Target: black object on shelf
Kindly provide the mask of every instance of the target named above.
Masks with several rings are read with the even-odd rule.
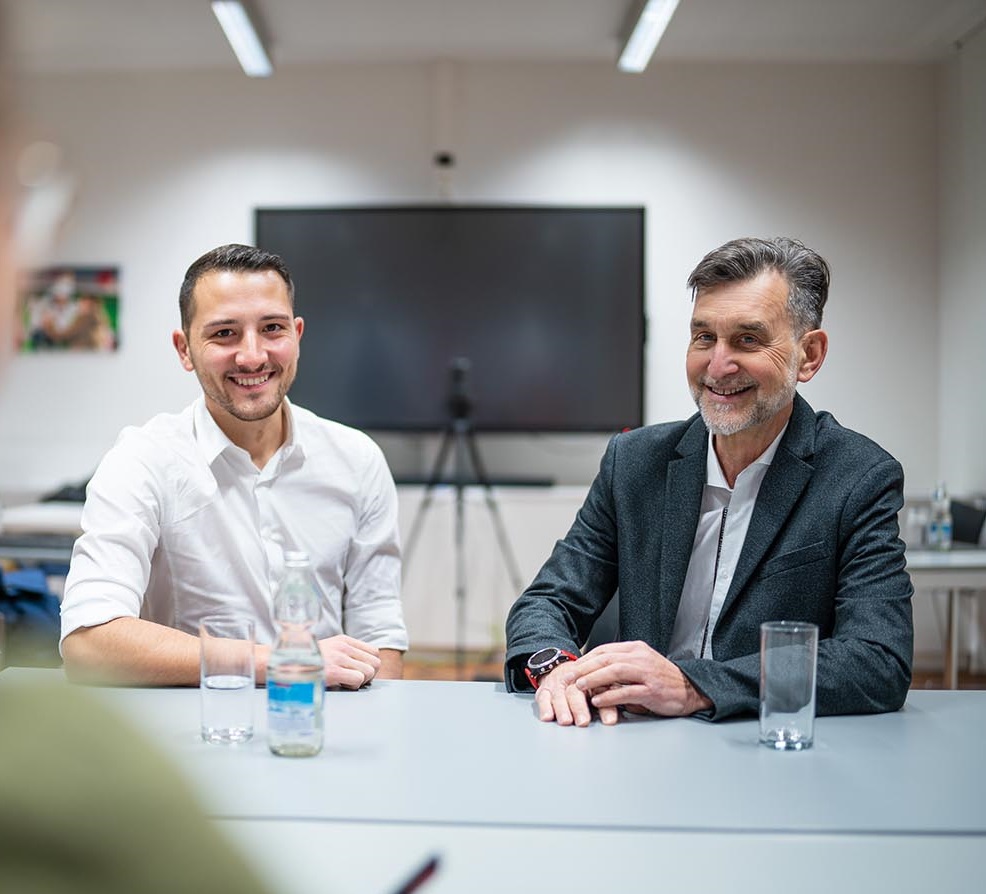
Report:
[[[88,478],[77,483],[70,483],[63,486],[56,490],[44,495],[40,498],[40,502],[85,502],[86,496],[86,490],[89,480]]]

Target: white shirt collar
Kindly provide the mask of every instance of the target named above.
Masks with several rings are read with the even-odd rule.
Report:
[[[708,433],[707,449],[707,460],[706,483],[710,486],[722,488],[728,491],[733,490],[728,484],[714,449],[712,432]],[[767,466],[771,464],[779,445],[787,428],[787,423],[766,449],[748,466],[740,472],[741,476],[746,474],[751,468],[758,465]]]
[[[206,406],[204,397],[200,396],[193,404],[193,428],[195,440],[206,462],[210,465],[225,452],[231,450],[238,455],[248,453],[231,441],[218,425]],[[299,431],[295,423],[291,404],[285,396],[284,403],[287,434],[284,442],[278,452],[284,457],[292,456],[297,452],[300,458],[304,458],[304,450]]]

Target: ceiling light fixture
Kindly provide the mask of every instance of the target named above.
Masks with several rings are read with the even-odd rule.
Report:
[[[637,4],[638,14],[635,18],[635,23],[618,61],[618,67],[621,71],[639,73],[646,68],[666,28],[678,5],[679,0],[648,0]]]
[[[273,73],[273,67],[254,20],[241,0],[212,0],[211,6],[245,74],[251,77],[268,77]]]

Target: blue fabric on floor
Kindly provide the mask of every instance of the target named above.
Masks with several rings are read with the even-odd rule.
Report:
[[[60,611],[58,599],[49,589],[45,572],[42,568],[25,568],[13,571],[0,572],[0,612],[4,619],[6,634],[4,663],[9,666],[32,666],[53,667],[62,664],[58,649],[60,629]]]

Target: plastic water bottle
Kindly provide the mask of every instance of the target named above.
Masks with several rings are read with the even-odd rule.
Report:
[[[946,551],[952,548],[952,516],[949,497],[944,482],[940,482],[936,486],[932,496],[930,515],[928,527],[927,545],[929,549]]]
[[[324,661],[312,629],[319,616],[319,599],[313,584],[307,555],[301,552],[285,551],[285,573],[274,601],[274,616],[279,632],[268,661],[267,676],[268,720],[268,742],[270,750],[276,755],[298,757],[315,755],[321,751],[323,738]]]

